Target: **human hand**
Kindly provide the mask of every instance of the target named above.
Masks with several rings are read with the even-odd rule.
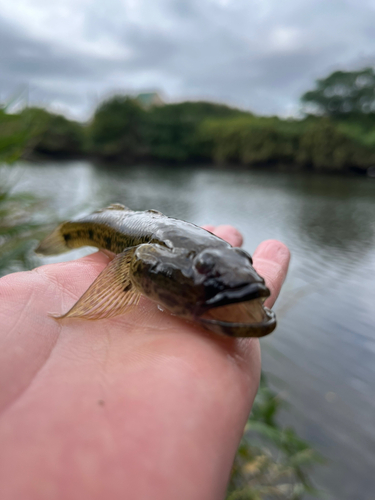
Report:
[[[100,252],[72,262],[43,266],[33,271],[8,275],[0,280],[0,499],[5,500],[40,500],[61,499],[120,500],[223,499],[235,453],[258,386],[260,371],[259,339],[233,339],[213,334],[158,309],[155,304],[143,297],[138,307],[124,316],[98,321],[89,321],[73,319],[57,322],[47,313],[64,313],[80,297],[108,262],[108,258]],[[264,278],[272,293],[265,305],[272,307],[287,272],[289,253],[284,244],[271,240],[261,244],[253,255],[254,266]],[[235,246],[242,244],[241,235],[230,226],[206,227]]]

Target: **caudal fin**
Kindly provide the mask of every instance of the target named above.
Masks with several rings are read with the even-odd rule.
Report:
[[[51,255],[55,255],[63,253],[72,250],[67,245],[62,233],[61,229],[62,225],[59,225],[55,230],[44,239],[41,242],[37,248],[36,247],[35,253],[46,256]]]

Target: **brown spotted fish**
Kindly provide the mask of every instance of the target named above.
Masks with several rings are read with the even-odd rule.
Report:
[[[144,295],[176,315],[197,323],[209,330],[234,337],[260,337],[271,333],[276,327],[275,314],[263,305],[270,292],[265,283],[252,266],[252,257],[242,249],[232,247],[229,243],[194,224],[168,217],[154,210],[142,211],[133,211],[119,204],[115,204],[75,221],[64,222],[41,242],[36,252],[43,255],[54,255],[84,246],[91,246],[117,254],[73,307],[59,318],[80,318],[96,320],[123,314],[138,303],[140,296]]]

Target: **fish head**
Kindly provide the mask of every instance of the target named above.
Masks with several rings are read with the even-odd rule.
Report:
[[[193,320],[210,330],[232,336],[262,336],[271,332],[276,326],[275,314],[263,306],[264,300],[271,294],[263,279],[252,266],[252,258],[248,253],[241,249],[231,247],[207,248],[200,251],[180,252],[156,245],[144,244],[136,249],[131,269],[131,278],[134,284],[142,293],[165,307],[173,313]]]
[[[251,256],[245,251],[238,248],[229,247],[225,248],[208,248],[197,254],[193,262],[196,283],[202,281],[204,288],[204,298],[195,305],[195,319],[208,329],[231,336],[265,336],[276,328],[276,319],[274,313],[264,306],[264,301],[270,296],[270,292],[263,279],[254,269]]]
[[[227,248],[212,248],[206,249],[196,255],[193,261],[194,277],[194,282],[204,285],[204,299],[197,304],[197,313],[200,308],[204,310],[225,305],[261,298],[265,298],[270,295],[270,291],[266,286],[263,278],[259,276],[252,265],[253,262],[251,256],[245,251],[238,248],[229,247]]]

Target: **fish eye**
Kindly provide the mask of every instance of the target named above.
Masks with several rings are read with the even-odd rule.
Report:
[[[214,268],[215,264],[215,260],[214,256],[211,255],[206,253],[203,253],[198,255],[194,262],[194,265],[197,271],[201,274],[207,274]]]

